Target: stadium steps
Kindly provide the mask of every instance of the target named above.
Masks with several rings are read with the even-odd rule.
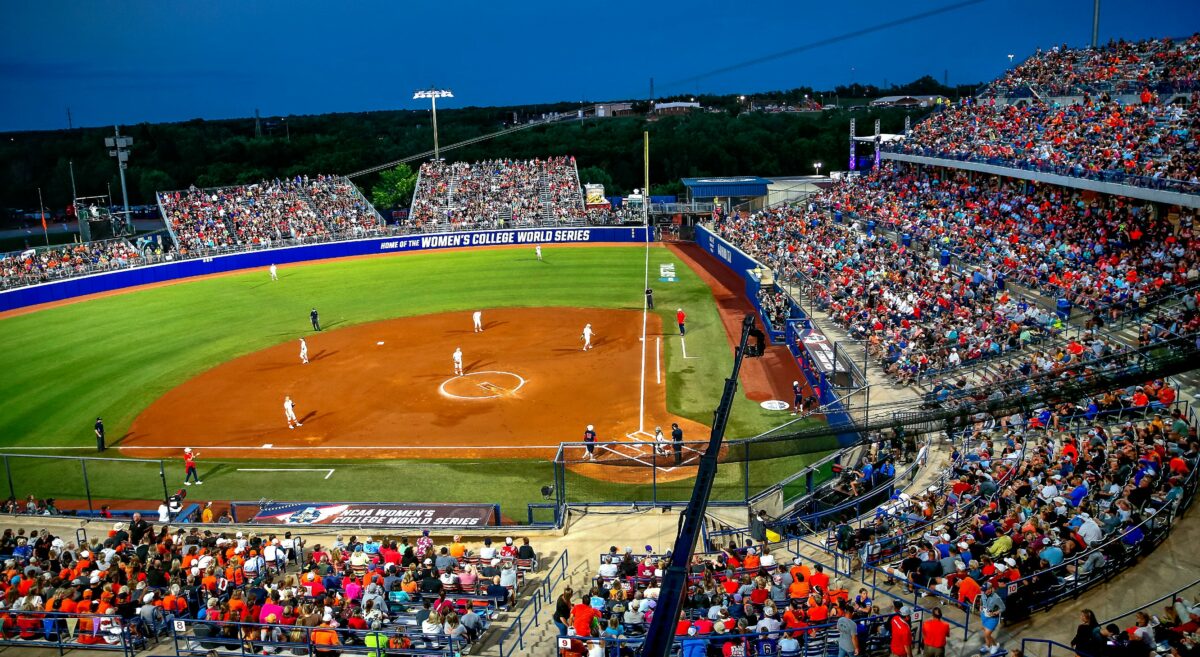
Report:
[[[515,634],[509,638],[510,645],[505,645],[505,651],[510,654],[531,655],[537,657],[556,657],[558,653],[556,647],[557,628],[554,624],[552,618],[557,598],[566,586],[571,586],[576,592],[590,587],[592,562],[588,558],[570,565],[566,578],[550,591],[550,601],[541,605],[541,613],[530,621],[532,610],[526,612],[526,619],[529,626],[524,635],[524,650],[515,647]],[[520,608],[528,603],[533,592],[541,583],[545,573],[544,567],[538,577],[527,579],[524,593],[513,610],[504,613],[492,623],[482,640],[471,646],[470,655],[500,655],[499,639],[511,626]],[[552,563],[559,557],[556,552],[542,557],[542,565]]]
[[[301,189],[302,198],[307,205],[309,209],[325,227],[326,231],[330,234],[334,234],[334,228],[329,217],[317,212],[318,205],[309,193],[307,186],[303,186]],[[289,220],[289,226],[290,226],[294,237],[296,236],[294,227]]]
[[[543,223],[548,225],[554,223],[555,217],[552,196],[550,192],[549,185],[544,174],[539,177],[538,187],[539,192],[539,214]]]

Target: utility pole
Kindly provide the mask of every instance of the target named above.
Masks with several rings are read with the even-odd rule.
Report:
[[[132,228],[129,206],[125,173],[129,155],[129,148],[133,142],[132,137],[124,137],[120,135],[119,126],[114,126],[114,137],[106,138],[104,143],[110,148],[109,155],[117,158],[124,205],[124,218],[127,230]]]

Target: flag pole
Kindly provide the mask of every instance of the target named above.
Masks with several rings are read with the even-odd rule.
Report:
[[[38,188],[39,204],[39,209],[46,247],[49,246],[47,224],[45,214],[41,188]]]

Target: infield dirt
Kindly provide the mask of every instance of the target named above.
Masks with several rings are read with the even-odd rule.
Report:
[[[141,457],[178,457],[183,445],[214,456],[249,458],[552,458],[559,442],[581,440],[586,425],[594,424],[600,441],[621,440],[638,426],[642,316],[641,311],[568,308],[508,308],[484,311],[484,332],[474,333],[470,311],[397,319],[306,335],[310,363],[302,364],[295,340],[221,364],[168,391],[138,416],[120,447],[140,447],[128,453]],[[708,437],[704,425],[667,414],[665,385],[656,382],[654,345],[651,341],[646,364],[646,427],[678,422],[690,441]],[[303,426],[289,430],[283,411],[284,395],[291,395]],[[454,377],[451,354],[461,346],[467,377]],[[593,350],[582,351],[581,331],[588,322],[594,328]],[[651,340],[663,332],[658,316],[650,314],[647,332]]]

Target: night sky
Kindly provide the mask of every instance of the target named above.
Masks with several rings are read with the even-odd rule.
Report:
[[[411,98],[414,88],[436,85],[452,89],[457,97],[438,106],[479,106],[646,97],[651,76],[658,96],[707,92],[740,93],[809,86],[822,90],[853,82],[877,84],[906,82],[927,74],[954,84],[989,80],[1007,67],[1009,52],[1019,61],[1039,47],[1090,42],[1092,0],[943,0],[902,3],[880,0],[828,3],[766,0],[758,2],[568,2],[430,2],[418,0],[342,2],[226,0],[187,1],[7,0],[0,11],[0,131],[66,128],[69,106],[75,127],[252,116],[257,107],[264,116],[427,107]],[[1200,3],[1193,0],[1103,0],[1100,39],[1185,36],[1200,29]],[[842,35],[958,4],[951,11],[829,44],[807,47]],[[797,53],[743,66],[738,64],[797,49]]]

